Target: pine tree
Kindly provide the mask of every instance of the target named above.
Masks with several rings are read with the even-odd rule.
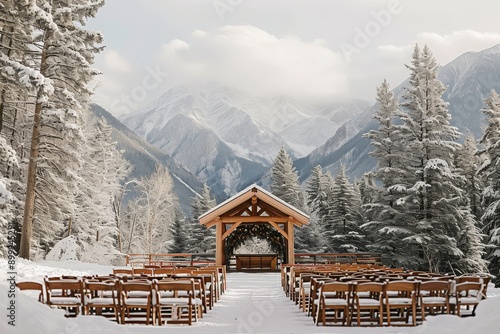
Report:
[[[116,143],[111,140],[111,127],[103,120],[88,114],[85,122],[84,135],[86,141],[82,151],[83,163],[78,173],[80,180],[76,196],[77,207],[73,217],[73,232],[77,237],[77,241],[81,250],[80,260],[90,262],[112,263],[119,251],[117,244],[119,236],[112,204],[115,197],[121,189],[121,184],[128,176],[130,172],[130,166],[123,158],[122,153],[116,149]]]
[[[172,225],[170,230],[171,238],[171,243],[169,247],[169,253],[184,253],[188,252],[189,242],[188,238],[189,234],[188,225],[185,220],[185,218],[181,212],[177,210],[174,221]]]
[[[483,216],[484,209],[481,203],[482,201],[482,192],[484,188],[484,182],[477,172],[482,163],[483,159],[479,156],[475,138],[471,134],[466,137],[464,143],[456,152],[456,160],[455,164],[457,169],[457,173],[464,179],[461,187],[465,192],[471,212],[477,221],[480,221],[482,214]]]
[[[104,4],[104,0],[76,0],[69,2],[65,0],[42,0],[29,2],[24,11],[34,19],[25,23],[34,23],[34,42],[31,49],[33,57],[33,68],[27,68],[10,60],[12,71],[23,80],[28,82],[34,96],[34,109],[26,187],[26,194],[20,251],[20,256],[29,260],[32,240],[35,206],[35,190],[37,194],[36,199],[41,199],[48,188],[37,188],[37,182],[40,174],[47,176],[45,180],[50,184],[56,178],[51,175],[72,177],[71,170],[78,164],[77,157],[73,154],[78,152],[78,143],[71,145],[71,141],[79,137],[80,111],[88,101],[90,94],[88,84],[98,72],[91,67],[95,53],[101,50],[102,37],[100,33],[91,32],[84,29],[85,22],[89,17],[93,17]],[[58,210],[39,201],[37,209],[51,209],[50,216],[55,215],[54,222],[75,209],[71,201],[63,202],[69,205]],[[61,188],[61,194],[53,192],[48,196],[62,198],[66,194],[71,195],[70,184]],[[64,164],[55,166],[59,160],[54,156],[63,157],[65,162],[69,162],[68,167]],[[38,171],[38,163],[43,159],[43,171]],[[57,167],[63,167],[64,171],[56,171]],[[63,149],[62,142],[66,145]]]
[[[289,204],[300,210],[304,209],[302,192],[299,184],[297,172],[293,166],[292,160],[283,146],[282,146],[275,160],[271,171],[272,173],[272,178],[271,191],[273,194]],[[318,242],[313,239],[318,232],[317,228],[314,224],[308,227],[294,228],[294,247],[297,252],[310,252],[313,250],[318,248]]]
[[[192,209],[192,216],[190,229],[189,248],[191,253],[215,253],[215,228],[207,228],[199,223],[198,217],[204,213],[215,207],[216,203],[210,194],[210,189],[205,183],[201,195],[193,197],[191,205]]]
[[[397,267],[413,267],[420,261],[413,247],[401,241],[412,234],[409,226],[409,222],[404,219],[404,214],[396,204],[399,193],[397,185],[404,182],[404,167],[401,162],[405,153],[404,147],[400,144],[404,141],[401,137],[401,126],[396,124],[396,120],[401,114],[401,110],[386,80],[377,89],[377,96],[378,108],[377,112],[373,117],[379,122],[379,128],[364,135],[369,138],[374,149],[370,154],[377,159],[377,167],[373,173],[365,176],[367,186],[371,190],[370,200],[364,200],[363,211],[368,220],[362,227],[365,233],[371,236],[373,240],[367,247],[370,251],[383,254],[383,260],[386,265]],[[377,181],[376,185],[367,181],[372,177]]]
[[[403,96],[402,106],[405,112],[401,114],[403,142],[406,148],[401,164],[406,167],[402,183],[394,185],[391,189],[400,191],[405,195],[398,198],[397,203],[404,211],[404,218],[407,223],[411,234],[403,240],[418,247],[421,260],[421,268],[437,272],[445,272],[451,269],[451,265],[464,257],[464,253],[459,248],[458,241],[460,237],[461,222],[468,208],[464,208],[463,191],[459,188],[460,178],[453,166],[455,152],[461,145],[454,141],[460,136],[458,130],[449,124],[450,116],[446,103],[442,98],[445,88],[437,78],[437,64],[429,49],[425,46],[422,51],[416,46],[413,55],[412,65],[407,67],[411,70],[410,86]]]
[[[480,141],[486,148],[479,152],[486,157],[484,164],[480,168],[478,172],[485,176],[486,186],[483,193],[483,204],[486,209],[481,219],[483,230],[487,237],[486,260],[489,260],[489,270],[492,275],[496,276],[494,282],[496,286],[500,286],[500,148],[500,98],[496,92],[492,91],[490,97],[485,100],[486,106],[482,111],[486,116],[488,124]]]
[[[272,178],[271,191],[273,194],[289,204],[299,209],[303,206],[301,202],[301,191],[298,179],[298,175],[294,167],[291,159],[283,146],[282,146],[274,162],[272,169]]]
[[[360,213],[361,207],[360,196],[348,179],[345,172],[345,167],[341,165],[338,173],[335,177],[332,189],[332,197],[330,202],[329,213],[324,219],[323,225],[326,242],[327,251],[332,252],[339,252],[339,253],[364,251],[366,241],[360,227],[362,223],[362,218]]]

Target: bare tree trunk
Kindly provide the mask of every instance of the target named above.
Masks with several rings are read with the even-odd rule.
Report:
[[[122,195],[119,200],[115,194],[113,201],[112,206],[113,204],[113,210],[115,214],[115,220],[118,232],[117,238],[118,248],[119,252],[122,253],[122,247],[121,226],[121,208],[120,210],[121,204],[121,200],[123,197]]]
[[[31,240],[33,232],[33,222],[35,199],[36,173],[37,167],[37,162],[39,155],[40,132],[41,128],[41,116],[42,106],[41,102],[37,102],[35,107],[34,120],[31,142],[30,156],[28,170],[27,185],[24,212],[24,216],[21,234],[21,242],[19,255],[21,258],[30,259]]]
[[[35,108],[31,141],[30,155],[28,169],[26,194],[22,229],[21,234],[21,242],[19,254],[20,258],[30,259],[30,252],[33,230],[33,220],[35,204],[35,192],[36,180],[37,164],[39,156],[39,151],[42,116],[42,102],[40,102],[43,94],[43,87],[39,87]],[[44,75],[46,64],[47,50],[48,44],[46,38],[44,44],[42,51],[40,65],[40,73]]]
[[[70,236],[72,231],[72,217],[69,217],[68,224],[68,236]]]

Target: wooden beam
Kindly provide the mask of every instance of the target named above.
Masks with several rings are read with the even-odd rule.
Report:
[[[208,229],[209,228],[215,225],[219,222],[221,222],[221,218],[219,217],[215,217],[214,219],[205,225]]]
[[[224,233],[222,236],[222,240],[225,240],[238,226],[242,224],[242,222],[237,222],[234,224],[226,231]]]
[[[278,209],[277,209],[272,206],[261,200],[259,200],[259,206],[262,208],[270,215],[283,217],[287,217],[289,216],[285,214]]]
[[[224,256],[223,242],[224,242],[222,238],[223,226],[222,222],[219,219],[216,223],[216,264],[219,265],[223,265],[223,254]]]
[[[256,216],[257,214],[257,196],[255,195],[253,196],[252,197],[252,201],[251,199],[252,207],[252,212],[251,214],[252,216]]]
[[[281,234],[288,240],[288,234],[278,226],[275,222],[271,221],[268,221],[269,225],[270,224]]]
[[[259,223],[272,221],[276,223],[285,223],[287,222],[289,218],[287,217],[280,217],[260,216],[234,216],[230,217],[220,217],[221,221],[224,223],[234,223],[238,222],[251,223]]]
[[[227,216],[240,215],[248,209],[251,205],[251,200],[248,200],[244,202],[229,210],[221,215],[222,216]]]
[[[293,217],[291,217],[290,222],[289,220],[287,224],[288,226],[288,237],[289,235],[288,242],[288,264],[294,264],[294,230]]]

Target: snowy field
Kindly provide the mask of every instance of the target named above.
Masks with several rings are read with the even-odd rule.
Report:
[[[64,311],[49,308],[39,302],[28,293],[23,292],[16,294],[16,327],[7,325],[8,288],[7,283],[7,263],[3,258],[0,262],[0,304],[3,311],[0,327],[0,334],[20,333],[35,334],[70,334],[105,333],[110,334],[141,333],[219,334],[250,333],[293,333],[297,334],[324,333],[422,333],[430,334],[465,333],[497,334],[500,326],[500,289],[488,287],[488,299],[482,301],[478,308],[476,317],[462,318],[451,315],[442,315],[429,318],[423,325],[412,327],[360,328],[354,327],[315,327],[311,319],[299,310],[284,294],[281,288],[279,273],[229,273],[227,280],[228,289],[214,308],[199,321],[191,326],[183,325],[154,326],[134,325],[119,325],[104,318],[92,316],[83,316],[69,319],[64,317]],[[17,281],[35,280],[42,282],[44,275],[72,275],[95,274],[105,275],[111,273],[112,267],[72,261],[35,263],[19,259],[16,265],[18,275]]]

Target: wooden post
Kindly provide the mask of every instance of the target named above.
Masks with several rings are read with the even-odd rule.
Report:
[[[223,253],[224,251],[223,246],[223,242],[224,242],[222,238],[223,232],[223,224],[220,218],[220,217],[217,218],[216,227],[216,264],[219,265],[223,265]]]
[[[289,217],[289,219],[287,223],[288,227],[288,241],[287,246],[288,264],[293,264],[295,263],[294,254],[294,230],[293,217]]]

